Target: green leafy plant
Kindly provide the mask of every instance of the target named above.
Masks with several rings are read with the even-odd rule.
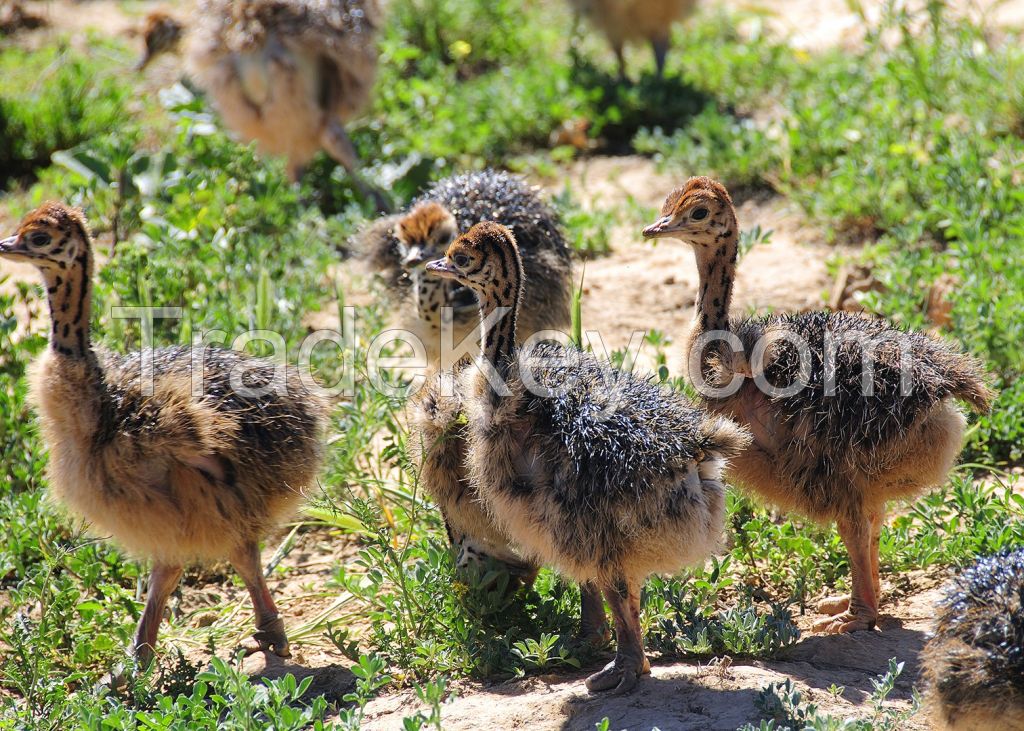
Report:
[[[766,719],[757,726],[748,724],[738,731],[859,731],[897,731],[919,709],[919,699],[915,696],[910,709],[900,710],[884,705],[904,667],[903,663],[890,658],[887,672],[878,678],[872,680],[873,690],[869,698],[871,716],[859,719],[840,718],[820,711],[816,704],[804,701],[802,693],[793,687],[792,681],[788,679],[780,683],[771,683],[759,693],[755,703]]]
[[[93,39],[87,51],[72,50],[63,44],[32,52],[10,45],[0,49],[0,186],[4,186],[13,179],[22,178],[49,162],[51,154],[98,135],[108,133],[119,127],[125,116],[131,88],[117,77],[116,67],[125,63],[127,55],[120,47],[109,42]]]

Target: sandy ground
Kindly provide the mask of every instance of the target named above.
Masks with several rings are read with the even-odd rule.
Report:
[[[815,636],[808,631],[816,616],[812,614],[796,618],[805,636],[773,661],[752,661],[741,658],[719,658],[709,663],[653,660],[651,677],[643,678],[636,692],[625,697],[593,696],[586,691],[582,680],[596,667],[569,674],[552,674],[498,683],[458,682],[449,687],[455,692],[443,711],[443,725],[447,731],[476,731],[480,729],[526,729],[541,731],[586,731],[607,716],[613,729],[660,729],[664,731],[732,731],[746,723],[758,723],[761,716],[755,702],[758,694],[766,685],[790,680],[806,701],[815,703],[821,711],[842,718],[865,718],[874,713],[868,702],[872,689],[871,680],[887,670],[889,657],[906,663],[886,706],[897,711],[910,708],[913,689],[921,672],[918,657],[926,638],[945,574],[918,572],[901,578],[898,598],[886,598],[878,631],[842,636]],[[254,655],[246,661],[246,670],[269,678],[290,672],[300,677],[313,676],[312,692],[337,700],[353,687],[354,679],[339,653],[318,648],[306,651],[299,642],[294,659],[284,660],[271,655]],[[367,705],[363,728],[382,731],[402,728],[402,718],[426,709],[411,690],[382,695]],[[921,712],[901,728],[915,731],[930,728]]]
[[[888,0],[741,0],[737,2],[724,2],[727,7],[736,7],[763,18],[768,28],[788,36],[793,46],[811,51],[837,46],[848,48],[856,47],[863,41],[865,24],[853,7],[860,6],[871,24],[881,17]],[[989,28],[1024,28],[1024,0],[948,0],[947,5],[955,14],[968,16],[984,22]],[[925,5],[925,0],[909,0],[901,3],[917,10]]]

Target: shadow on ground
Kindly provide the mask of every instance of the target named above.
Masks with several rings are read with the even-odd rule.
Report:
[[[308,667],[268,652],[260,652],[249,656],[244,662],[243,669],[254,679],[265,678],[273,681],[290,673],[300,682],[309,677],[313,678],[309,688],[303,698],[310,700],[322,695],[328,702],[336,706],[344,705],[343,696],[355,687],[355,677],[347,667],[337,664],[332,664],[320,667]]]

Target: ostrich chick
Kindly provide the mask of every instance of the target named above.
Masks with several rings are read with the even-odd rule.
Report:
[[[375,196],[378,205],[385,206],[380,192],[371,189],[357,176],[358,155],[343,125],[367,106],[374,80],[378,57],[375,38],[381,20],[377,0],[202,0],[189,20],[194,26],[186,33],[182,23],[165,13],[155,12],[147,18],[143,31],[146,49],[138,68],[142,69],[161,53],[176,49],[184,37],[186,70],[211,98],[227,126],[245,140],[256,140],[263,153],[286,156],[289,175],[293,181],[300,179],[304,168],[321,148],[346,168],[363,193]]]
[[[724,516],[724,487],[719,478],[726,460],[745,446],[749,436],[729,420],[694,407],[681,395],[660,389],[648,380],[617,372],[589,354],[548,342],[521,348],[517,344],[516,329],[525,276],[522,261],[512,232],[499,224],[484,221],[453,242],[444,258],[427,264],[427,269],[472,289],[478,298],[483,351],[476,368],[463,369],[460,389],[466,414],[466,466],[480,502],[529,562],[550,565],[583,584],[599,587],[611,606],[618,644],[615,661],[586,680],[589,690],[627,692],[650,667],[643,651],[639,591],[647,575],[703,562],[719,543]]]
[[[980,559],[955,580],[940,608],[934,637],[924,647],[923,660],[928,688],[926,700],[937,728],[953,731],[985,731],[996,728],[1011,731],[1024,731],[1024,549]]]
[[[620,76],[626,78],[624,47],[627,42],[638,41],[648,41],[653,48],[658,76],[663,74],[667,53],[670,45],[672,24],[685,18],[693,11],[697,0],[569,0],[576,13],[588,18],[607,38],[617,58]]]
[[[458,344],[474,333],[477,305],[470,290],[426,273],[422,264],[441,255],[457,234],[482,221],[496,221],[510,228],[516,237],[527,274],[519,333],[524,340],[539,331],[551,329],[566,331],[570,328],[571,270],[570,249],[563,236],[558,216],[536,188],[529,186],[521,177],[498,171],[489,170],[452,176],[434,184],[402,214],[380,219],[362,233],[356,247],[363,251],[370,267],[379,271],[396,299],[411,300],[411,312],[404,314],[402,326],[415,334],[425,346],[428,363],[449,369],[461,356],[453,351],[452,358],[441,358],[449,344]],[[452,342],[446,339],[450,327]]]
[[[463,400],[458,392],[459,373],[471,363],[468,359],[461,362],[451,371],[440,371],[426,384],[411,404],[411,445],[416,461],[420,466],[419,481],[441,510],[450,543],[456,555],[456,568],[463,570],[488,558],[502,562],[514,579],[513,587],[520,583],[531,584],[540,568],[523,560],[509,540],[494,523],[486,512],[468,478],[465,467],[467,433]]]
[[[826,601],[820,609],[834,615],[816,628],[834,633],[874,628],[880,591],[878,545],[887,500],[912,497],[944,480],[960,450],[966,420],[953,399],[962,399],[980,412],[988,409],[993,398],[978,363],[937,338],[898,329],[884,322],[840,312],[775,315],[731,322],[728,316],[738,252],[738,225],[731,198],[723,186],[707,177],[696,177],[668,196],[658,221],[643,230],[645,238],[673,237],[693,245],[700,281],[688,346],[690,376],[706,397],[708,407],[750,427],[754,444],[731,462],[731,477],[771,502],[819,521],[835,521],[850,557],[852,597]]]
[[[228,558],[245,582],[255,608],[258,646],[288,657],[289,647],[284,628],[261,571],[258,541],[295,510],[303,489],[315,480],[322,458],[321,436],[328,404],[299,385],[297,372],[284,374],[277,365],[230,350],[175,347],[155,350],[145,369],[141,353],[121,355],[95,351],[90,342],[92,239],[82,212],[49,202],[27,216],[14,236],[0,241],[1,258],[33,264],[41,272],[48,294],[52,323],[49,347],[35,363],[30,381],[30,398],[40,417],[42,434],[50,452],[48,472],[52,498],[91,524],[95,533],[110,536],[132,554],[153,560],[147,602],[134,639],[134,654],[142,667],[151,662],[165,605],[188,561]]]

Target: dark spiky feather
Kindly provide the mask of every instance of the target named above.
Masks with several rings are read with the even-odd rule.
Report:
[[[523,410],[534,417],[535,433],[544,440],[544,451],[564,462],[574,479],[564,485],[564,500],[591,503],[634,497],[655,481],[715,454],[720,458],[730,458],[745,445],[742,439],[718,441],[718,428],[722,420],[693,405],[685,396],[654,384],[651,379],[620,371],[588,354],[548,343],[534,348],[525,361],[533,378],[545,391],[526,395]]]
[[[981,365],[943,341],[918,332],[903,331],[884,321],[844,312],[814,312],[751,318],[734,327],[748,357],[753,353],[758,340],[785,332],[808,344],[810,369],[806,387],[791,395],[768,397],[776,413],[782,421],[807,420],[809,432],[832,439],[835,449],[859,448],[870,449],[902,435],[939,402],[950,397],[962,399],[979,411],[988,411],[993,396],[986,384]],[[766,351],[764,374],[769,383],[783,389],[798,380],[801,367],[800,354],[794,342],[778,338]],[[865,360],[874,368],[870,378],[875,393],[867,395],[862,388]],[[834,371],[827,367],[825,342],[835,342]],[[834,372],[834,388],[828,385],[829,374]],[[901,385],[904,372],[906,376],[906,389]]]
[[[201,360],[203,368],[202,380],[195,376],[202,394],[194,397],[218,416],[238,425],[228,443],[218,450],[218,456],[231,462],[234,470],[255,479],[245,480],[258,489],[291,491],[301,485],[288,485],[283,478],[296,460],[318,461],[322,451],[320,440],[329,404],[303,387],[296,370],[288,368],[284,380],[285,394],[278,391],[280,365],[225,348],[207,347]],[[105,400],[100,404],[105,414],[95,440],[97,449],[117,440],[132,440],[140,459],[153,454],[154,445],[196,442],[202,426],[189,421],[190,414],[143,391],[140,352],[125,354],[102,353]],[[192,349],[185,346],[155,349],[151,360],[154,381],[185,378],[192,385]],[[244,395],[230,383],[233,371],[237,382],[252,390]]]
[[[727,461],[749,444],[749,434],[727,419],[693,406],[684,396],[602,363],[588,353],[545,342],[519,355],[509,380],[513,393],[492,403],[490,394],[467,402],[471,438],[466,460],[483,501],[530,561],[553,564],[579,581],[608,580],[614,576],[638,580],[652,571],[671,571],[705,558],[718,544],[724,507],[724,488],[720,477]],[[486,388],[480,376],[476,388]]]
[[[1024,719],[1024,549],[980,559],[955,579],[940,607],[934,638],[926,645],[923,656],[926,674],[933,700],[938,703],[944,721],[954,727],[959,717],[980,713],[992,718],[1003,716]]]
[[[511,230],[518,244],[528,278],[531,270],[529,262],[537,259],[539,252],[550,251],[567,263],[570,251],[559,226],[557,214],[539,194],[537,189],[527,184],[521,177],[503,171],[486,170],[451,176],[432,185],[413,205],[427,201],[437,201],[455,216],[459,231],[466,231],[480,221],[497,221]]]
[[[550,313],[546,316],[568,326],[569,316],[571,252],[562,232],[557,214],[538,192],[520,177],[503,171],[485,170],[455,175],[437,182],[410,204],[407,211],[424,202],[438,202],[455,217],[458,231],[464,232],[481,221],[497,221],[511,229],[519,246],[526,277],[523,313]],[[401,245],[394,233],[394,223],[384,219],[373,224],[358,235],[354,247],[362,252],[371,268],[379,270],[396,295],[404,297],[410,280],[403,276]],[[427,282],[448,291],[447,301],[451,302],[459,286],[449,280],[430,278]],[[470,321],[476,318],[475,309],[464,308],[459,316]]]
[[[768,466],[735,462],[745,472],[734,476],[745,485],[768,495],[770,499],[819,520],[862,515],[865,509],[864,479],[883,486],[887,497],[910,496],[939,480],[949,468],[910,448],[930,426],[948,398],[962,398],[977,407],[986,407],[991,398],[978,363],[942,341],[923,334],[902,331],[885,322],[847,313],[813,313],[752,318],[732,326],[743,347],[744,356],[720,359],[712,382],[728,383],[737,369],[737,360],[744,364],[748,377],[735,395],[708,401],[712,408],[734,416],[751,427],[760,454],[771,454]],[[761,389],[750,375],[758,373],[754,355],[757,342],[767,344],[763,365],[766,382],[783,389],[797,382],[801,367],[798,346],[781,335],[806,343],[809,369],[805,385],[794,393],[776,394]],[[873,367],[873,395],[861,390],[863,346],[853,336],[861,337]],[[951,460],[961,438],[955,434],[949,441],[927,447]],[[835,344],[833,387],[826,366],[826,333]],[[896,465],[905,465],[907,459],[924,459],[910,472],[891,472]],[[905,391],[901,383],[901,355],[905,351],[909,356]]]

